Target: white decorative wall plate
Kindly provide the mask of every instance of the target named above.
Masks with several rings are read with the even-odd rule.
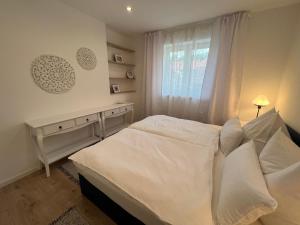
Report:
[[[70,90],[75,84],[75,73],[73,67],[64,59],[60,57],[52,55],[41,55],[32,62],[31,70],[32,76],[36,85],[40,87],[43,90],[49,93],[57,94],[66,92]]]
[[[87,48],[81,47],[83,48],[78,49],[76,56],[78,64],[84,69],[88,70],[92,70],[96,67],[97,63],[97,59],[93,51]]]

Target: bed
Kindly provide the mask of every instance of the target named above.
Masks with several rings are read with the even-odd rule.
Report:
[[[183,120],[165,116],[153,116],[136,123],[99,143],[80,151],[70,157],[79,172],[81,192],[110,216],[119,224],[148,224],[163,225],[167,224],[182,225],[211,225],[215,224],[213,212],[217,202],[221,172],[225,156],[219,150],[219,139],[220,127],[187,120]],[[261,221],[256,221],[254,225],[261,225]],[[299,138],[296,132],[291,137]]]
[[[188,224],[199,225],[204,224],[208,225],[213,224],[211,212],[212,184],[213,161],[215,149],[215,145],[202,147],[202,146],[134,129],[125,129],[117,134],[105,140],[100,144],[89,147],[70,157],[74,161],[79,172],[83,177],[105,193],[127,211],[142,221],[147,224],[172,224],[177,225]]]

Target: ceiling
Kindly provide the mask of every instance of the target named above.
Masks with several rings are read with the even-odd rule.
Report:
[[[274,8],[299,2],[299,0],[60,0],[63,2],[79,10],[104,22],[111,27],[127,33],[139,33],[161,29],[199,21],[236,11],[243,10],[258,11],[271,8]],[[127,5],[132,6],[134,11],[129,14],[126,10]]]

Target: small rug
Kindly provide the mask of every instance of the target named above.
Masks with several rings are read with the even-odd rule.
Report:
[[[58,218],[48,225],[89,225],[89,223],[84,219],[82,217],[76,208],[73,207],[69,209]]]
[[[68,178],[74,182],[74,183],[79,184],[79,176],[77,172],[76,168],[72,162],[73,161],[68,160],[65,162],[59,166],[58,165],[58,169],[62,171]]]

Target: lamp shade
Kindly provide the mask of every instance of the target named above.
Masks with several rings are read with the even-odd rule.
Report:
[[[253,104],[257,106],[261,106],[261,107],[269,105],[270,103],[267,97],[263,95],[261,95],[257,96],[253,101]]]

